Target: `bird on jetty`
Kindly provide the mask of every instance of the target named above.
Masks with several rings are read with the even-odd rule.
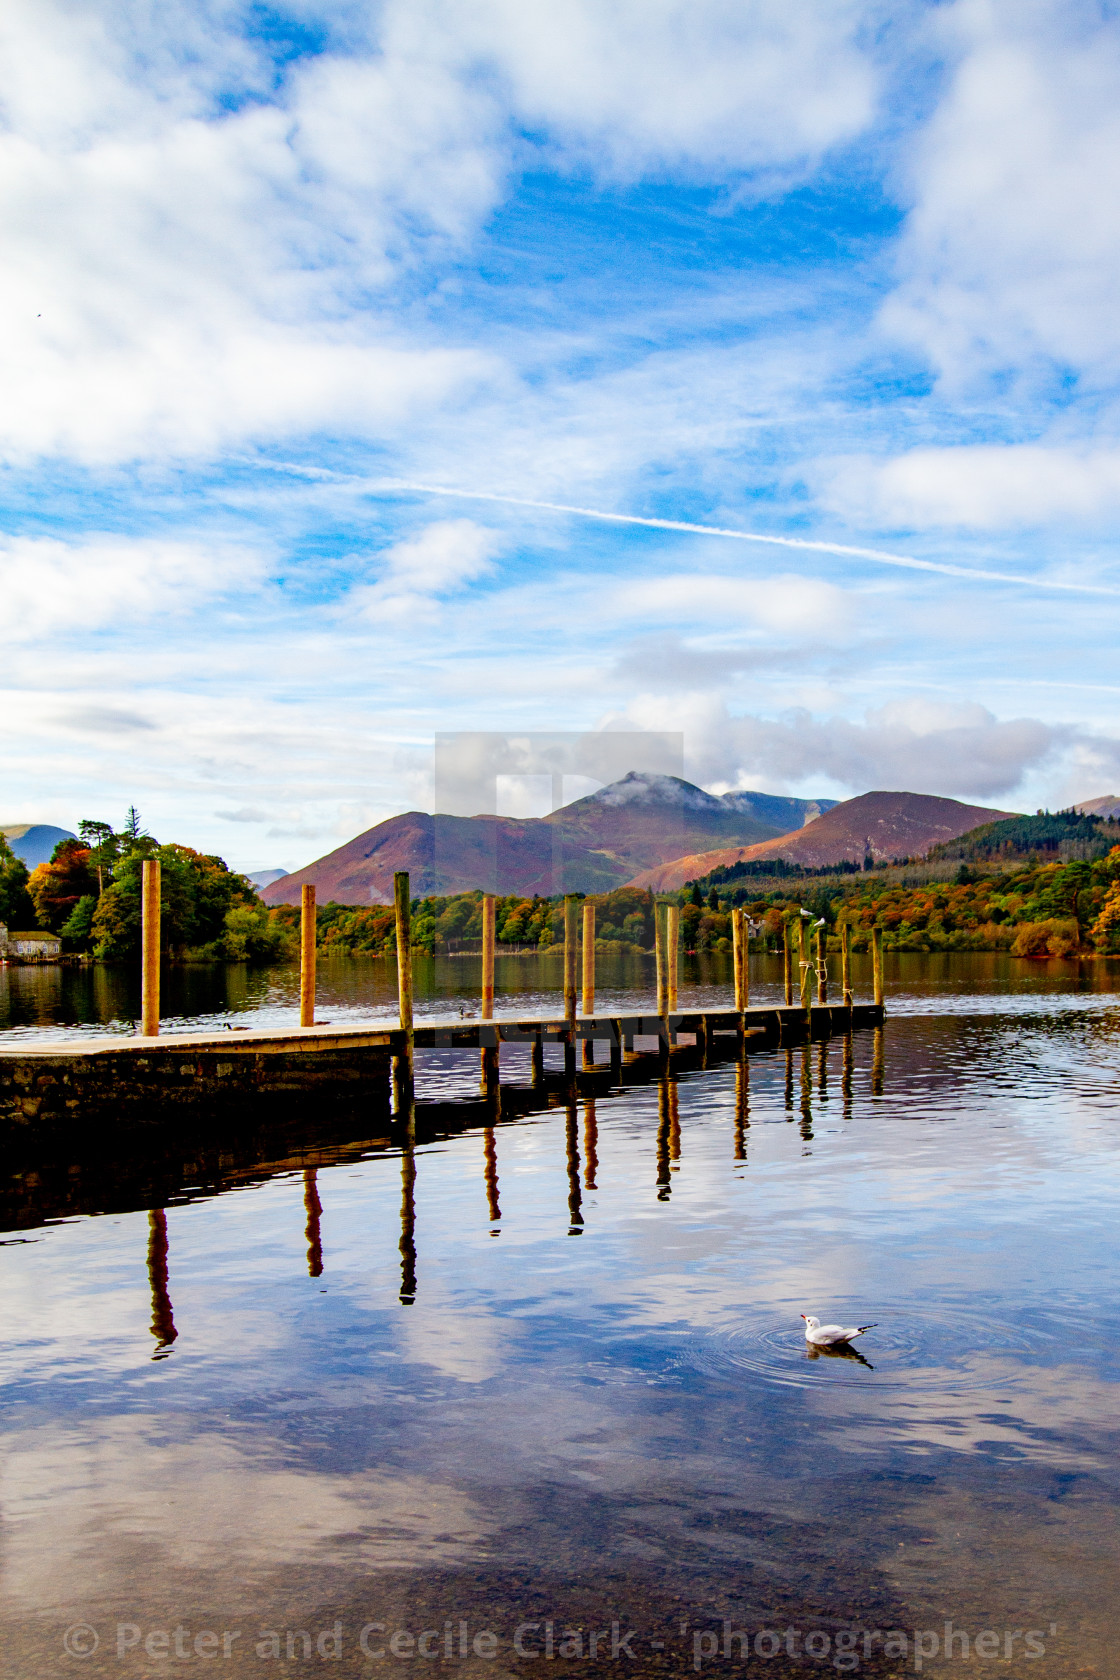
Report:
[[[836,1325],[822,1325],[817,1317],[801,1314],[805,1324],[805,1340],[812,1345],[819,1347],[832,1347],[847,1344],[870,1328],[876,1327],[875,1324],[847,1328]]]

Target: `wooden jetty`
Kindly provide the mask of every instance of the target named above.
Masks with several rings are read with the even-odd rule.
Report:
[[[415,1117],[413,1061],[417,1049],[472,1049],[479,1054],[482,1093],[498,1092],[501,1045],[529,1044],[532,1084],[545,1083],[544,1047],[562,1045],[564,1087],[593,1092],[625,1081],[624,1070],[639,1060],[663,1065],[684,1057],[694,1064],[876,1027],[883,1022],[881,935],[874,941],[875,998],[870,1004],[853,1002],[845,948],[840,1001],[829,1001],[827,972],[818,938],[816,964],[810,963],[802,919],[800,1002],[791,1002],[787,954],[787,1003],[761,1007],[749,1005],[746,958],[748,933],[743,911],[735,912],[735,982],[732,1008],[677,1008],[678,951],[675,906],[657,907],[657,1003],[653,1011],[612,1014],[595,1011],[594,914],[583,914],[582,1011],[577,1011],[578,899],[566,901],[563,1004],[561,1012],[533,1018],[494,1016],[494,899],[484,900],[483,974],[480,1016],[413,1018],[409,876],[396,876],[399,1021],[346,1025],[315,1021],[315,890],[304,890],[301,935],[300,1026],[159,1034],[159,864],[145,862],[141,1032],[129,1035],[0,1044],[0,1136],[9,1140],[52,1132],[80,1133],[90,1121],[128,1125],[165,1123],[171,1113],[204,1112],[216,1119],[299,1111],[316,1098],[348,1103],[371,1115]],[[792,926],[786,932],[786,953],[792,948]],[[808,977],[816,969],[816,1001]]]

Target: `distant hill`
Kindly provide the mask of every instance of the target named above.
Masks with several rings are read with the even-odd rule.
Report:
[[[967,805],[947,799],[913,793],[877,791],[838,804],[802,829],[752,846],[726,847],[682,856],[637,874],[630,884],[659,891],[678,890],[687,881],[704,877],[712,870],[747,861],[780,859],[812,869],[847,861],[861,865],[867,854],[877,860],[922,855],[933,845],[952,839],[982,824],[1010,817],[1015,814]]]
[[[29,870],[50,859],[56,845],[63,840],[78,838],[69,831],[47,824],[26,824],[0,825],[0,829],[14,854],[23,861]]]
[[[1078,808],[1062,812],[1019,816],[984,824],[950,841],[933,846],[929,854],[930,860],[986,861],[1039,855],[1089,858],[1104,855],[1112,845],[1120,843],[1120,832],[1115,818],[1086,815]]]
[[[619,781],[537,820],[482,816],[467,817],[411,812],[386,820],[326,856],[266,887],[261,894],[267,904],[298,903],[303,882],[314,883],[319,900],[351,904],[388,903],[392,897],[394,871],[409,870],[414,897],[478,889],[546,896],[562,891],[604,892],[623,884],[635,873],[692,849],[722,844],[746,845],[767,839],[832,803],[738,791],[718,798],[679,778],[631,772]]]
[[[1106,819],[1110,816],[1120,821],[1120,796],[1114,795],[1104,795],[1091,800],[1079,802],[1071,808],[1078,812],[1087,815],[1094,815]]]
[[[289,872],[279,868],[261,870],[250,874],[246,878],[256,887],[259,892],[264,888],[285,877]]]

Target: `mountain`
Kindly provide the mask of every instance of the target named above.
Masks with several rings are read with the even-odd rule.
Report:
[[[1092,815],[1106,819],[1110,816],[1120,820],[1120,796],[1114,795],[1104,795],[1091,800],[1079,802],[1072,808],[1085,815]]]
[[[23,861],[30,871],[50,858],[56,845],[63,840],[77,838],[71,832],[51,825],[41,824],[0,825],[0,830],[15,855]]]
[[[394,871],[409,870],[414,897],[478,889],[546,896],[563,891],[603,892],[624,883],[635,873],[686,852],[719,844],[749,845],[774,836],[829,803],[742,792],[716,797],[679,778],[633,772],[617,781],[540,819],[516,819],[484,815],[469,817],[411,812],[386,820],[326,856],[266,887],[261,894],[266,904],[298,903],[303,882],[314,883],[319,901],[362,904],[391,902]]]
[[[279,868],[261,870],[250,874],[246,878],[260,891],[264,888],[285,877],[288,872]]]
[[[846,860],[860,864],[868,853],[877,860],[922,855],[933,845],[951,840],[982,824],[1013,817],[1015,813],[965,805],[953,800],[904,792],[871,792],[836,805],[808,825],[786,835],[751,846],[727,847],[686,855],[638,874],[629,884],[659,891],[677,890],[689,880],[701,878],[715,868],[730,866],[738,862],[780,858],[812,869]]]

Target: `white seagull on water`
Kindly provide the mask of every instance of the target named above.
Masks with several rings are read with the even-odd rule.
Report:
[[[801,1314],[805,1324],[805,1338],[808,1343],[820,1347],[829,1347],[847,1344],[870,1328],[876,1327],[875,1324],[847,1328],[836,1325],[822,1325],[817,1317]]]

